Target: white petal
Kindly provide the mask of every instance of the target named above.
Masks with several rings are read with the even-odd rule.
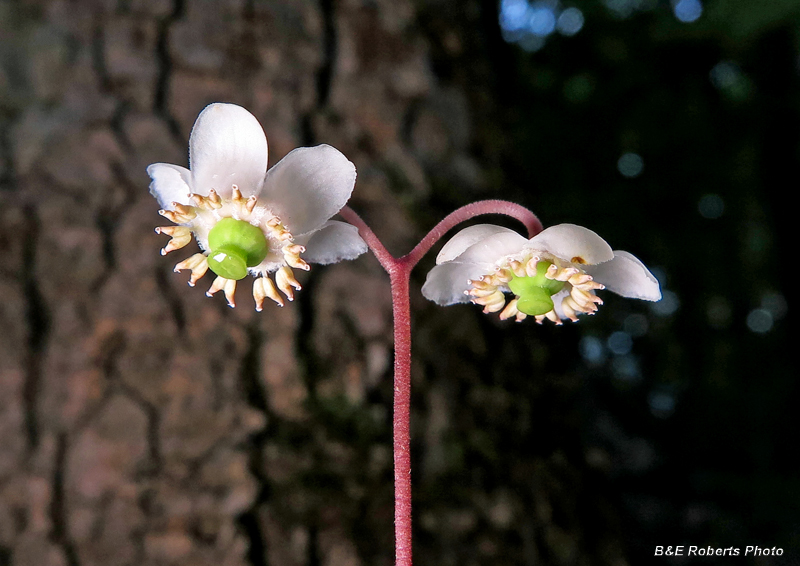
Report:
[[[297,238],[296,242],[306,246],[306,250],[301,257],[308,262],[322,264],[329,264],[344,260],[353,260],[368,250],[367,245],[359,235],[356,227],[346,223],[337,221],[329,221],[318,231]]]
[[[266,201],[272,210],[284,223],[292,233],[301,234],[318,229],[344,206],[352,194],[356,177],[355,166],[339,151],[328,145],[295,149],[268,171],[261,201]]]
[[[586,228],[571,224],[561,224],[547,228],[530,240],[526,247],[535,250],[547,252],[558,258],[575,263],[592,265],[610,261],[614,256],[612,249],[601,237],[594,232]]]
[[[627,298],[635,298],[652,301],[657,301],[661,299],[661,293],[658,281],[639,259],[627,252],[623,251],[615,251],[613,260],[594,266],[587,267],[586,271],[593,276],[596,281],[605,285],[607,289]]]
[[[422,294],[428,299],[444,306],[459,303],[469,302],[470,297],[463,293],[472,286],[467,280],[477,280],[482,276],[491,273],[493,269],[491,265],[484,265],[472,263],[457,263],[451,262],[436,266],[428,273],[425,283],[422,288]]]
[[[527,242],[527,239],[512,230],[508,230],[493,234],[479,241],[468,248],[455,259],[453,263],[474,263],[493,264],[505,256],[517,254],[521,251]]]
[[[250,112],[235,104],[215,103],[208,106],[200,113],[191,132],[189,146],[190,164],[193,180],[192,188],[199,194],[206,195],[213,187],[222,197],[230,197],[232,185],[236,185],[245,197],[258,194],[263,184],[267,168],[267,141],[263,130],[257,119]]]
[[[478,224],[464,229],[459,232],[442,247],[436,259],[436,265],[441,264],[455,259],[460,255],[468,248],[487,237],[498,233],[517,233],[512,230],[499,226],[488,224]]]
[[[147,172],[152,181],[149,187],[151,193],[158,201],[162,209],[173,210],[173,202],[187,205],[191,203],[188,195],[192,192],[191,187],[191,172],[185,168],[175,165],[163,163],[155,163],[147,167]]]

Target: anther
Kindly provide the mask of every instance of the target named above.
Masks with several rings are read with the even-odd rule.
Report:
[[[170,227],[162,227],[156,228],[156,233],[163,233],[172,236],[171,240],[168,243],[161,251],[161,255],[165,255],[170,252],[184,247],[192,241],[191,231],[187,228],[182,226],[172,226]]]
[[[210,189],[209,192],[208,199],[212,204],[215,209],[222,208],[222,200],[218,193],[217,193],[215,189]]]
[[[527,276],[531,277],[535,277],[537,274],[537,265],[540,260],[540,258],[536,256],[532,256],[525,265],[525,272]]]
[[[197,253],[177,264],[174,269],[175,272],[179,272],[185,269],[191,269],[191,276],[188,284],[193,287],[199,279],[204,276],[208,269],[208,264],[207,257],[202,253]]]
[[[234,297],[237,284],[237,280],[227,279],[223,288],[224,294],[229,306],[233,309],[235,306],[235,301]]]
[[[509,266],[512,272],[518,277],[523,277],[528,276],[524,265],[520,262],[516,260],[509,261]]]
[[[175,210],[176,211],[162,209],[158,211],[158,213],[176,224],[180,224],[188,222],[195,218],[196,213],[191,209],[186,213]]]
[[[228,279],[224,278],[218,275],[214,280],[210,288],[206,293],[207,297],[212,297],[216,293],[224,288]]]
[[[291,244],[293,245],[288,245],[283,248],[284,254],[288,253],[294,255],[298,255],[305,252],[307,250],[304,246],[296,244]]]
[[[205,197],[201,195],[195,194],[190,194],[189,197],[194,202],[196,207],[201,208],[208,210],[212,210],[212,206],[210,201]]]
[[[176,212],[181,215],[189,217],[190,219],[196,217],[196,213],[193,208],[193,207],[179,203],[173,202],[173,206]]]
[[[504,309],[500,312],[499,317],[501,320],[505,320],[509,318],[514,317],[520,312],[517,308],[517,303],[518,299],[515,298],[508,302]]]
[[[480,289],[474,288],[464,293],[477,298],[489,296],[494,294],[498,291],[496,287],[492,286],[492,287]]]
[[[574,322],[578,322],[578,318],[575,309],[572,308],[571,303],[570,297],[565,297],[562,303],[562,310],[567,318]]]
[[[300,284],[293,275],[291,268],[284,266],[279,268],[275,275],[275,279],[277,286],[284,294],[291,302],[294,298],[294,289],[299,290],[302,288]]]
[[[234,296],[237,282],[236,280],[228,279],[218,276],[214,281],[209,289],[206,293],[207,296],[211,297],[217,292],[221,290],[223,291],[229,306],[232,308],[235,307]]]
[[[306,271],[310,271],[310,266],[302,259],[294,255],[286,254],[284,258],[288,265],[288,266]]]
[[[256,305],[256,311],[261,312],[264,299],[269,298],[275,302],[278,306],[283,307],[285,303],[279,293],[272,280],[265,276],[255,279],[253,286],[253,294]]]
[[[554,324],[558,325],[562,325],[563,323],[559,317],[555,312],[556,311],[552,310],[550,311],[544,315],[547,319],[551,320]]]
[[[238,187],[235,183],[232,187],[231,199],[234,201],[238,201],[242,200],[242,195]]]

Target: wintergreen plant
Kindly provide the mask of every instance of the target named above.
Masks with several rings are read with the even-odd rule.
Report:
[[[500,318],[521,321],[530,316],[540,323],[547,319],[559,325],[565,318],[577,322],[579,314],[594,314],[602,301],[595,293],[606,288],[625,297],[656,301],[662,297],[658,283],[642,262],[627,252],[613,250],[602,238],[589,229],[565,223],[544,230],[535,214],[514,203],[496,200],[474,202],[453,212],[432,229],[407,256],[392,257],[374,233],[347,204],[357,179],[354,165],[337,150],[327,145],[296,149],[267,171],[267,139],[257,119],[244,108],[231,104],[215,103],[202,110],[191,132],[189,143],[190,168],[160,163],[149,165],[150,190],[163,209],[158,212],[176,225],[155,229],[172,237],[161,254],[188,246],[193,235],[202,251],[176,264],[175,271],[190,270],[192,287],[209,269],[217,275],[207,294],[222,291],[232,308],[237,282],[252,273],[256,310],[260,311],[267,297],[282,307],[300,287],[292,269],[309,270],[309,263],[327,264],[355,258],[370,249],[389,275],[392,290],[395,356],[393,425],[396,565],[412,565],[411,517],[410,402],[411,334],[409,288],[411,270],[443,235],[460,223],[481,214],[504,214],[519,220],[529,233],[527,238],[510,229],[483,223],[460,231],[441,250],[422,290],[425,297],[441,305],[472,301],[489,313],[500,312]],[[348,222],[330,220],[337,213]],[[514,294],[507,303],[506,293]]]

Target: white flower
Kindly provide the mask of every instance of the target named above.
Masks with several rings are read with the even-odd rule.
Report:
[[[608,289],[624,297],[658,301],[662,297],[658,281],[638,259],[627,252],[613,250],[604,240],[591,230],[571,224],[562,224],[548,228],[529,240],[512,230],[494,225],[482,224],[463,229],[442,248],[422,290],[425,297],[441,305],[447,305],[469,301],[484,306],[484,313],[500,312],[500,319],[515,317],[518,322],[531,315],[540,323],[546,318],[559,325],[564,317],[576,322],[578,313],[593,314],[603,301],[595,294],[595,290]],[[512,293],[516,296],[507,303],[504,293]]]
[[[223,290],[229,304],[233,307],[236,282],[249,272],[257,277],[252,288],[257,310],[261,310],[263,301],[267,297],[284,306],[278,288],[291,301],[294,289],[301,289],[291,269],[309,270],[308,262],[326,264],[357,257],[368,249],[355,227],[347,223],[329,220],[347,203],[353,190],[356,176],[355,166],[341,153],[329,145],[295,149],[267,172],[267,139],[257,119],[241,106],[216,103],[208,106],[199,115],[192,130],[189,143],[190,169],[163,163],[152,164],[146,169],[152,180],[150,191],[162,207],[159,213],[178,225],[156,228],[157,232],[173,236],[161,254],[185,247],[194,235],[203,251],[177,264],[174,270],[191,269],[191,286],[210,268],[218,275],[207,294]],[[266,275],[275,271],[275,283]]]

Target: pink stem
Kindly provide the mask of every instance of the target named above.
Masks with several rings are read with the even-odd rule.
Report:
[[[445,233],[460,223],[479,215],[488,214],[500,214],[512,217],[521,222],[527,229],[529,239],[542,231],[543,227],[537,216],[526,208],[511,202],[499,200],[485,200],[468,204],[452,212],[436,225],[417,245],[413,250],[402,259],[410,263],[409,271],[430,249]]]
[[[411,270],[431,247],[447,232],[461,222],[481,214],[504,214],[517,219],[525,225],[530,238],[542,230],[542,224],[535,215],[525,208],[510,202],[495,200],[486,200],[467,205],[456,210],[436,225],[408,255],[398,259],[391,255],[375,234],[349,206],[342,209],[339,214],[350,223],[358,228],[359,233],[390,277],[393,306],[394,338],[394,374],[393,441],[395,496],[395,542],[396,566],[412,566],[412,516],[410,434],[411,360],[411,325],[409,283]]]

